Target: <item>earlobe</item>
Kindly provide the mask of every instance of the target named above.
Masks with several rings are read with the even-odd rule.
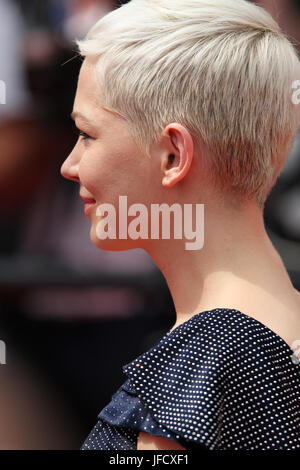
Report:
[[[175,178],[169,175],[168,176],[164,176],[162,180],[162,185],[165,187],[171,187],[175,185],[177,181]]]

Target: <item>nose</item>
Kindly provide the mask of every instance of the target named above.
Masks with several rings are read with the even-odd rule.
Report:
[[[75,147],[73,150],[63,163],[60,170],[61,175],[65,178],[76,182],[79,182],[78,167],[79,160],[75,155]]]

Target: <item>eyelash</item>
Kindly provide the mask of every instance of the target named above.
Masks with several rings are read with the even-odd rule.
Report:
[[[87,134],[79,129],[74,125],[73,124],[72,128],[77,137],[77,138],[81,137],[81,140],[88,140],[92,138]]]
[[[82,131],[78,131],[78,136],[81,137],[81,140],[87,140],[92,138],[84,132]]]

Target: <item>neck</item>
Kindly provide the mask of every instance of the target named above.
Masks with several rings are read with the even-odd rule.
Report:
[[[254,204],[249,206],[244,211],[234,214],[222,210],[216,212],[205,205],[204,224],[204,246],[199,251],[190,251],[185,249],[185,240],[155,240],[147,251],[162,272],[170,289],[177,315],[176,325],[182,323],[197,313],[219,307],[243,309],[243,305],[249,303],[249,295],[268,297],[282,300],[286,291],[293,288],[287,272],[279,255],[268,236],[265,229],[262,211]]]

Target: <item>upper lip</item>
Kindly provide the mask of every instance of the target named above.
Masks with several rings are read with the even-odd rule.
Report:
[[[95,199],[82,196],[81,194],[80,196],[83,200],[85,203],[94,203],[96,202]]]

